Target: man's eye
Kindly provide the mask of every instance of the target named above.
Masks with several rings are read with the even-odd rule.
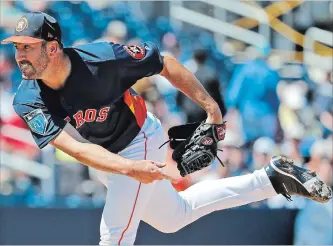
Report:
[[[24,45],[24,49],[29,49],[31,47],[28,45]]]

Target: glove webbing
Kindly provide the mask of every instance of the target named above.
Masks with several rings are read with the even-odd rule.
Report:
[[[205,132],[204,131],[200,131],[196,132],[196,131],[193,133],[199,134],[197,136],[193,135],[192,138],[195,137],[193,138],[198,138],[202,135],[205,135]],[[194,151],[196,151],[192,148],[193,147],[188,145],[191,144],[195,146],[194,142],[196,141],[192,141],[191,143],[185,145],[185,148],[190,148]],[[214,129],[214,137],[216,141],[219,141],[216,131],[215,127]],[[218,156],[217,154],[213,157],[216,157],[219,161],[222,166],[225,167],[225,166]],[[217,149],[217,150],[223,152],[223,150],[218,148]],[[201,127],[208,127],[204,125],[202,126],[198,126]],[[185,138],[185,142],[187,139],[189,142],[190,138],[186,139]],[[170,139],[167,141],[169,142],[172,140]],[[164,142],[163,146],[165,144]],[[225,123],[224,121],[223,123]]]

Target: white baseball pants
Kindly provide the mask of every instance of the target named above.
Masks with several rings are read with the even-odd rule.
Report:
[[[100,227],[100,245],[134,245],[136,234],[141,219],[161,232],[170,233],[175,232],[201,217],[214,211],[235,207],[272,197],[276,194],[265,171],[262,169],[251,174],[217,180],[202,181],[179,193],[175,190],[169,181],[157,181],[151,184],[143,184],[131,178],[121,175],[99,172],[99,178],[107,188],[107,192],[106,203],[103,212]],[[164,131],[159,120],[149,113],[141,131],[126,149],[118,153],[125,158],[140,160],[144,159],[162,162],[165,160],[167,152],[167,145],[158,150],[159,146],[166,141]]]

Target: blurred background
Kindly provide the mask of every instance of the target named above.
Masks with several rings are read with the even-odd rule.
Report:
[[[333,150],[333,72],[333,6],[332,1],[242,1],[229,0],[217,1],[210,0],[194,1],[114,1],[104,0],[70,1],[0,1],[0,40],[11,34],[19,18],[25,13],[31,11],[43,11],[55,17],[62,27],[64,46],[83,44],[89,42],[108,41],[125,44],[138,44],[144,41],[151,41],[157,44],[164,55],[172,55],[193,72],[219,104],[227,124],[227,136],[220,146],[224,151],[218,155],[227,167],[223,168],[217,162],[208,168],[179,180],[175,188],[180,191],[201,180],[222,178],[249,173],[266,165],[272,155],[283,155],[294,159],[297,165],[305,167],[317,172],[323,180],[332,186]],[[41,151],[36,146],[24,122],[16,115],[11,106],[14,94],[21,81],[21,75],[14,59],[14,49],[12,45],[0,45],[0,54],[0,210],[8,208],[20,208],[100,210],[104,205],[105,189],[97,179],[95,173],[60,151],[48,146]],[[270,211],[270,215],[293,211],[292,221],[288,220],[290,233],[287,244],[333,244],[332,225],[332,202],[321,204],[295,197],[289,203],[282,195],[271,199],[241,207],[250,214]],[[176,90],[168,81],[157,75],[139,81],[133,88],[145,98],[149,110],[160,118],[166,129],[177,124],[205,120],[205,112]],[[3,236],[0,231],[0,243],[16,242],[13,238]],[[167,162],[170,166],[174,165],[169,154]],[[216,244],[226,244],[223,240]]]

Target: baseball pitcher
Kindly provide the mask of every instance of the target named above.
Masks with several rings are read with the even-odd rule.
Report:
[[[159,120],[147,111],[144,100],[130,87],[139,79],[157,74],[165,77],[170,83],[203,108],[207,113],[207,118],[204,122],[173,127],[169,131],[170,146],[174,149],[173,156],[182,177],[210,165],[216,157],[218,141],[223,141],[226,131],[226,126],[216,102],[211,98],[197,79],[175,59],[167,56],[161,56],[156,45],[150,42],[127,46],[109,42],[92,43],[75,47],[64,48],[62,44],[61,28],[54,18],[42,12],[32,12],[19,19],[13,35],[1,42],[14,44],[16,51],[15,57],[23,78],[13,102],[14,109],[28,125],[35,141],[40,148],[50,144],[75,158],[81,163],[97,170],[101,181],[107,187],[107,195],[100,225],[100,245],[134,244],[139,223],[141,219],[161,232],[170,233],[180,229],[201,217],[214,211],[234,207],[269,198],[281,193],[290,201],[292,194],[302,196],[320,202],[327,202],[332,196],[331,189],[317,178],[316,173],[293,165],[293,161],[282,157],[273,157],[266,167],[247,175],[197,183],[183,192],[177,193],[171,183],[175,178],[163,171],[167,148],[166,144],[159,148],[167,140]]]

